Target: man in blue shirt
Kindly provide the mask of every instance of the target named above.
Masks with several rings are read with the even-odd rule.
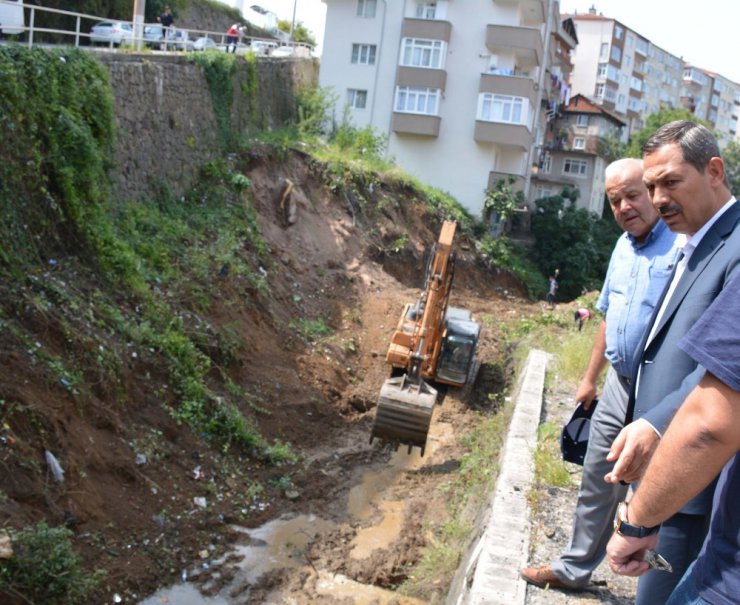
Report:
[[[633,526],[653,527],[667,520],[707,486],[721,469],[721,474],[714,493],[710,529],[699,556],[670,596],[666,605],[736,605],[740,596],[740,445],[740,331],[740,276],[734,276],[693,327],[679,342],[679,346],[706,370],[704,377],[679,409],[662,439],[634,496],[625,512],[626,521]],[[614,571],[626,575],[640,575],[650,568],[644,560],[645,551],[656,546],[658,536],[632,537],[616,533],[608,545],[609,563]]]
[[[589,408],[596,396],[599,378],[606,365],[610,364],[600,400],[591,420],[589,444],[585,459],[580,492],[576,508],[571,542],[559,559],[551,564],[521,570],[522,577],[529,583],[543,587],[579,590],[587,586],[593,571],[603,559],[617,505],[626,493],[626,486],[605,483],[604,477],[613,467],[606,459],[614,440],[624,425],[629,393],[629,381],[635,359],[635,351],[661,294],[669,279],[678,253],[675,243],[676,237],[659,218],[657,210],[653,207],[643,180],[642,160],[627,158],[611,163],[606,170],[606,191],[615,220],[625,231],[615,245],[597,307],[605,316],[598,329],[588,367],[576,394],[576,401]]]

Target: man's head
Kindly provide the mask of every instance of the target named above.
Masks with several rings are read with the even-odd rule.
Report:
[[[731,197],[724,165],[716,139],[707,128],[689,121],[681,120],[665,124],[650,137],[643,147],[643,158],[644,180],[654,205],[671,230],[691,236],[699,230]]]
[[[628,232],[639,241],[643,240],[657,223],[659,216],[657,211],[652,204],[643,180],[643,164],[642,160],[631,158],[624,158],[611,163],[606,169],[605,176],[606,193],[615,219],[622,229]]]

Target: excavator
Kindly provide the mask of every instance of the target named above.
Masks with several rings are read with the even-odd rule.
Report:
[[[438,240],[430,253],[425,273],[424,288],[416,301],[405,305],[391,340],[386,356],[386,362],[392,366],[390,378],[385,381],[381,389],[370,439],[371,444],[375,438],[397,445],[407,445],[409,454],[415,446],[420,448],[423,457],[438,390],[430,383],[465,387],[474,381],[478,365],[476,355],[480,332],[480,324],[473,320],[471,311],[449,306],[450,291],[453,283],[455,260],[453,242],[457,227],[457,222],[448,220],[443,223]]]

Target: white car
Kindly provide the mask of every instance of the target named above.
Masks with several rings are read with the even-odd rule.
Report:
[[[112,45],[119,45],[125,41],[132,41],[134,37],[133,27],[131,23],[116,21],[101,21],[92,26],[90,36],[91,43],[102,43]]]
[[[215,41],[208,37],[201,37],[192,42],[192,50],[197,51],[214,50],[218,50],[218,47]]]

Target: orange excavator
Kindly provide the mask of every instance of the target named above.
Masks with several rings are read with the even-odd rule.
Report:
[[[415,445],[424,454],[428,432],[438,392],[429,382],[463,387],[474,380],[477,367],[476,354],[481,325],[473,320],[471,311],[448,306],[454,273],[455,257],[452,245],[458,223],[444,220],[439,238],[430,254],[426,270],[424,289],[414,303],[405,305],[387,352],[386,362],[392,366],[391,375],[381,388],[370,440],[378,438],[386,442],[408,445],[409,453]]]

